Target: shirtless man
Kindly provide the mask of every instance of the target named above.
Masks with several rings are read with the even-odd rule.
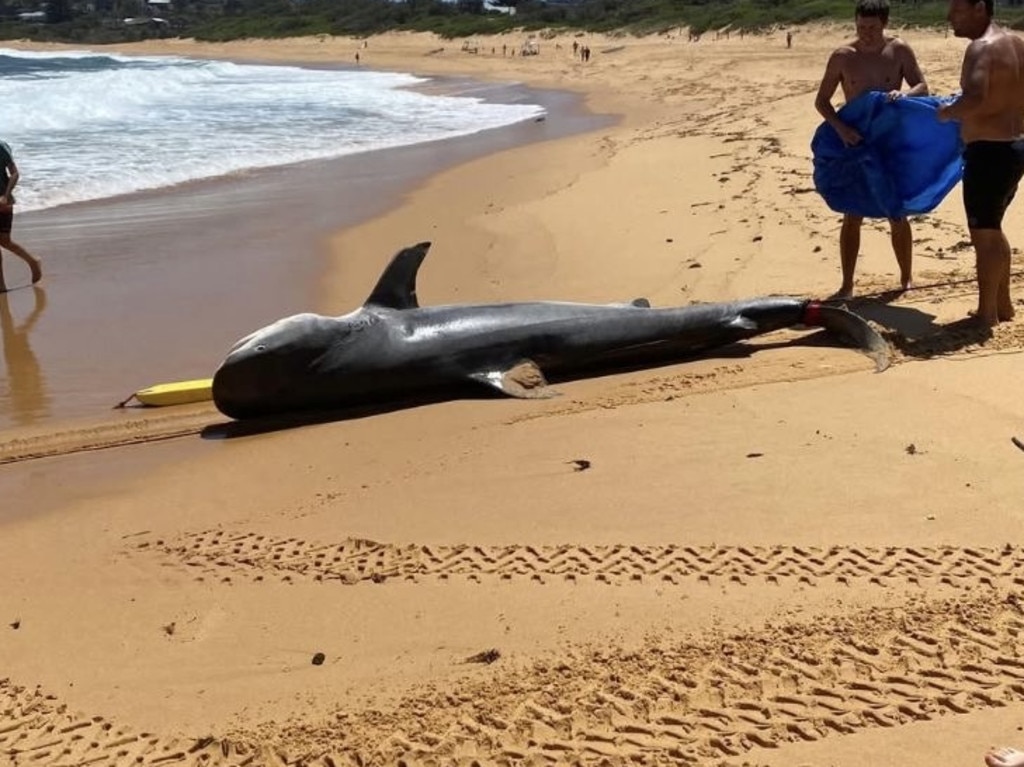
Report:
[[[961,96],[953,103],[938,109],[939,120],[960,120],[960,133],[965,145],[964,156],[963,196],[970,236],[975,250],[979,297],[976,317],[984,325],[990,327],[1013,318],[1014,310],[1009,293],[1011,249],[1001,226],[1003,216],[1015,193],[1024,170],[1024,41],[992,22],[993,0],[950,0],[948,18],[955,35],[972,40],[965,52],[961,73]]]
[[[835,130],[847,147],[858,144],[862,139],[858,132],[839,118],[830,101],[840,84],[847,103],[866,91],[885,91],[891,101],[901,97],[928,95],[928,89],[913,51],[903,40],[883,34],[889,15],[888,0],[858,0],[855,12],[856,39],[834,51],[830,57],[815,100],[815,108]],[[853,297],[855,269],[859,251],[863,217],[850,214],[844,214],[840,237],[842,284],[833,297],[848,298]],[[912,258],[913,240],[909,221],[905,218],[890,219],[891,242],[899,266],[901,288],[906,289],[912,286]],[[904,95],[900,90],[904,80],[910,88]]]

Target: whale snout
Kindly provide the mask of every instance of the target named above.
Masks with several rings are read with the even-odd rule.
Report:
[[[228,358],[214,374],[212,388],[214,402],[221,412],[233,418],[245,418],[267,414],[279,408],[287,386],[287,376],[271,355],[250,356],[239,359]]]
[[[234,418],[247,418],[280,413],[294,407],[311,378],[316,378],[317,362],[330,347],[335,335],[331,321],[318,315],[302,314],[280,320],[243,338],[235,344],[213,377],[212,391],[215,404],[222,413]]]

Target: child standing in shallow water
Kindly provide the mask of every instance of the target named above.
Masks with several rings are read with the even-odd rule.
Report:
[[[20,175],[10,147],[6,142],[0,141],[0,188],[4,192],[0,196],[0,249],[5,249],[24,260],[30,267],[32,284],[38,283],[42,276],[40,261],[11,239],[15,201],[13,191],[19,179]],[[3,275],[2,252],[0,252],[0,292],[4,292],[8,289]]]

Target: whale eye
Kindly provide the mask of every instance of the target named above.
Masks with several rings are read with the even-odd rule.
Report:
[[[260,352],[262,352],[266,350],[266,346],[262,344],[255,346],[255,351]]]

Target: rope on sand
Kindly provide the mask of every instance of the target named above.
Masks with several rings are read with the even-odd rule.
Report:
[[[915,285],[904,290],[896,290],[892,289],[879,291],[873,293],[863,294],[855,296],[851,299],[841,299],[853,301],[867,299],[878,298],[898,293],[907,293],[914,291],[926,290],[936,288],[947,287],[976,282],[976,277],[965,278],[921,285]],[[1011,278],[1024,276],[1024,271],[1010,272]]]
[[[112,409],[118,409],[125,408],[130,401],[136,397],[136,393],[134,392],[129,396],[120,402],[112,407]]]

